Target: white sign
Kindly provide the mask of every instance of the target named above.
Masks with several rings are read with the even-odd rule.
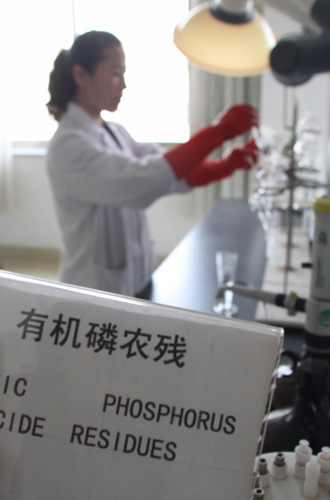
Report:
[[[34,279],[0,271],[0,500],[249,500],[254,462],[271,382],[284,335],[280,329],[157,305],[144,301]]]

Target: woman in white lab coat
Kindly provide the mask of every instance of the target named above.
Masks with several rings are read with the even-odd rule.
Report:
[[[133,296],[141,296],[150,282],[154,266],[153,245],[146,220],[145,209],[162,196],[177,192],[184,192],[195,186],[204,185],[230,175],[238,168],[249,169],[257,159],[257,150],[253,140],[231,150],[218,160],[207,160],[208,154],[224,142],[258,125],[257,111],[247,105],[238,105],[221,114],[213,123],[191,138],[188,142],[168,151],[163,151],[158,145],[135,142],[122,125],[106,123],[101,118],[101,110],[115,111],[119,105],[125,85],[125,55],[120,41],[110,33],[93,31],[79,36],[69,51],[61,51],[55,61],[49,84],[50,99],[48,109],[60,123],[49,145],[47,167],[62,237],[60,265],[60,279],[66,283]]]

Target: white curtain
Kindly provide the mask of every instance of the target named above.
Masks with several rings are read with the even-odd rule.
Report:
[[[4,15],[0,17],[0,44],[2,48],[1,57],[2,63],[2,67],[7,69],[3,71],[0,87],[0,176],[0,214],[9,208],[9,204],[11,200],[11,180],[12,152],[11,143],[9,139],[10,134],[8,125],[9,119],[15,112],[15,96],[13,99],[10,93],[12,81],[12,68],[15,64],[19,65],[12,56],[11,51],[11,40],[7,40],[5,36],[6,33],[5,28],[6,23],[8,23],[6,5]],[[24,87],[24,78],[23,76],[21,86]]]
[[[12,192],[11,188],[12,184],[11,180],[12,178],[12,147],[10,139],[8,137],[8,132],[6,126],[6,117],[8,117],[8,103],[6,103],[6,98],[8,101],[8,94],[5,90],[4,93],[0,99],[0,107],[1,111],[0,124],[0,214],[9,209],[12,201]],[[5,85],[4,87],[6,91]]]
[[[190,97],[189,102],[190,130],[192,134],[202,127],[210,123],[218,113],[224,109],[236,104],[245,102],[259,108],[260,86],[260,77],[257,76],[245,78],[221,76],[204,71],[191,64],[190,67]],[[210,209],[219,198],[239,198],[248,199],[250,193],[253,180],[251,174],[245,171],[237,171],[233,176],[218,183],[213,184],[207,187],[195,190],[194,197],[194,210],[202,215],[210,210]],[[203,0],[190,0],[190,9],[198,4],[203,2]],[[226,147],[231,145],[226,142]]]
[[[11,193],[12,162],[11,147],[10,142],[3,137],[0,137],[0,212],[7,210],[10,206],[12,200]]]

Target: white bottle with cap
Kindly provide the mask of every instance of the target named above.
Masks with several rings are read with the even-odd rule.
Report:
[[[308,499],[312,500],[317,498],[318,494],[318,483],[320,475],[320,470],[321,468],[319,463],[315,460],[315,456],[307,463],[306,468],[305,479],[303,487],[303,496]]]
[[[321,471],[319,481],[320,486],[321,485],[330,485],[330,448],[328,447],[323,447],[320,453],[318,454],[317,458],[319,465],[320,463]]]
[[[310,460],[312,456],[312,450],[307,440],[300,440],[299,445],[295,447],[295,452],[294,473],[295,477],[302,479],[306,478],[305,477],[306,465]]]
[[[315,215],[315,222],[312,259],[312,269],[310,287],[310,296],[307,302],[306,313],[306,330],[314,335],[329,337],[330,327],[330,198],[320,198],[315,200],[313,207]]]

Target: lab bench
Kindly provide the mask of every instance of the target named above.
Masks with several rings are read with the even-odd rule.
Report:
[[[261,287],[266,263],[265,252],[265,238],[263,229],[256,213],[252,212],[247,201],[241,200],[229,200],[225,199],[218,202],[207,216],[191,230],[155,271],[152,278],[152,286],[150,300],[157,303],[213,314],[213,308],[218,287],[217,283],[215,261],[215,252],[220,251],[238,252],[238,264],[236,276],[236,282],[256,287]],[[234,301],[238,306],[236,318],[254,321],[255,317],[257,304],[254,300],[234,295]]]
[[[236,282],[258,288],[263,287],[266,270],[266,244],[265,233],[256,213],[252,211],[247,201],[234,199],[219,200],[206,217],[192,229],[153,273],[150,300],[157,303],[211,314],[215,314],[213,308],[218,287],[216,274],[215,255],[217,250],[237,252],[239,256],[236,278]],[[273,325],[285,327],[285,335],[284,348],[301,352],[303,334],[303,325],[282,325],[281,320],[281,313],[279,309],[279,325],[274,321]],[[252,321],[261,321],[258,317],[258,303],[252,299],[239,296],[234,293],[234,303],[238,305],[237,319]]]

